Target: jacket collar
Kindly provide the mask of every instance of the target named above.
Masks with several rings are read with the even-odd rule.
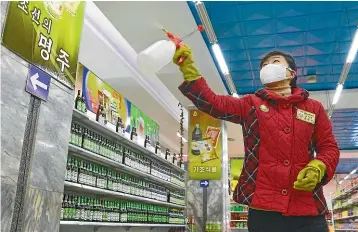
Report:
[[[291,95],[287,97],[281,96],[277,94],[272,91],[271,91],[264,88],[257,90],[255,93],[255,95],[265,100],[269,100],[282,103],[288,103],[295,104],[301,102],[305,100],[309,97],[309,94],[307,90],[300,88],[292,88],[292,95]]]

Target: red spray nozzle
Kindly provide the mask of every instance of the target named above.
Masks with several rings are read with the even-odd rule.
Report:
[[[176,36],[171,32],[170,32],[163,28],[163,30],[167,35],[168,38],[178,47],[182,47],[183,45],[182,41],[188,38],[194,34],[198,31],[201,32],[205,29],[203,25],[198,25],[196,29],[195,29],[189,33],[185,35],[181,38]],[[178,61],[179,65],[180,64],[184,61],[185,57],[180,57]]]
[[[170,32],[165,29],[162,30],[168,35],[166,36],[172,41],[178,46],[179,46],[182,41],[188,38],[198,31],[201,32],[204,30],[204,26],[202,25],[198,25],[198,27],[189,33],[180,38],[180,37],[175,36],[172,32]]]

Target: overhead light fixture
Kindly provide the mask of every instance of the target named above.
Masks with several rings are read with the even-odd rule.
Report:
[[[181,135],[178,131],[177,134],[178,137],[183,139],[183,142],[187,143],[188,141],[182,136]]]
[[[200,19],[204,27],[210,43],[213,44],[217,43],[217,39],[214,31],[212,25],[205,7],[204,3],[200,1],[196,1],[198,2],[195,2],[195,6],[198,13]]]
[[[224,58],[221,51],[220,47],[219,47],[217,38],[213,28],[208,14],[206,10],[206,8],[204,2],[198,1],[194,1],[195,3],[195,7],[199,16],[202,25],[204,26],[206,35],[207,35],[209,41],[213,46],[212,48],[220,67],[222,73],[223,73],[227,86],[229,90],[229,94],[237,93],[236,87],[235,86],[233,82]]]
[[[239,98],[239,95],[237,93],[233,93],[232,96],[236,98]]]
[[[351,175],[355,174],[356,173],[358,168],[356,168],[349,173],[349,174],[344,177],[345,178],[338,183],[341,184],[342,184],[344,180],[346,180],[351,177]]]
[[[333,98],[332,104],[335,105],[336,105],[338,101],[340,96],[343,89],[343,84],[338,84],[336,90],[335,94]]]
[[[224,58],[220,47],[219,44],[213,44],[212,47],[213,51],[215,55],[215,57],[218,63],[222,73],[225,75],[229,74],[229,71],[226,62]]]
[[[350,49],[347,56],[346,63],[352,63],[354,60],[358,51],[358,30],[356,30],[352,43],[350,47]]]
[[[352,63],[354,60],[358,51],[358,28],[355,32],[349,51],[347,56],[346,61],[343,66],[340,76],[335,94],[333,100],[332,104],[329,109],[328,114],[328,115],[330,119],[334,111],[336,105],[341,94],[343,88],[343,84],[344,84],[350,70]]]

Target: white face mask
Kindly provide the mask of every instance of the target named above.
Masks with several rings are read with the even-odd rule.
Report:
[[[287,79],[289,79],[290,78],[286,76],[286,69],[292,71],[291,69],[287,67],[280,64],[268,64],[261,69],[260,73],[260,77],[262,84],[267,84],[276,82],[281,81]]]

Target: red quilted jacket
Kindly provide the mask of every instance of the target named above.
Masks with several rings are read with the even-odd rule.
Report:
[[[231,96],[224,96],[216,95],[208,86],[205,79],[201,78],[195,81],[183,83],[179,88],[200,110],[209,114],[214,117],[242,125],[245,150],[245,160],[243,169],[234,193],[234,200],[239,203],[245,204],[258,209],[277,211],[290,216],[300,216],[321,215],[327,213],[327,207],[322,187],[333,178],[339,158],[339,150],[332,132],[332,127],[322,104],[315,100],[308,98],[309,94],[306,90],[299,88],[293,88],[291,96],[285,98],[265,89],[258,90],[255,94],[247,95],[241,98],[235,98]],[[298,173],[314,158],[323,162],[327,168],[322,182],[318,184],[313,192],[298,191],[293,188],[293,184],[296,180]],[[316,115],[315,125],[295,118],[298,109],[313,113]],[[316,157],[313,156],[316,150]]]

